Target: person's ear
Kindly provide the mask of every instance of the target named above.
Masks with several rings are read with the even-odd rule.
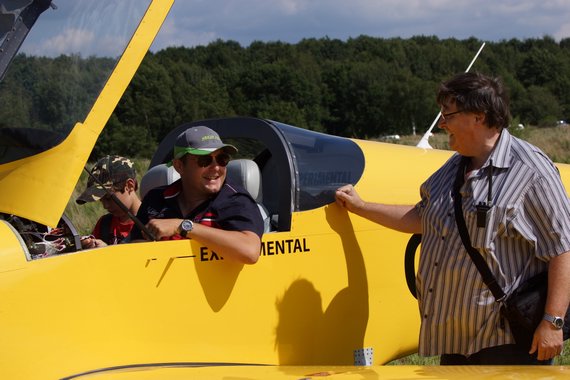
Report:
[[[479,124],[484,124],[486,120],[486,114],[483,112],[478,112],[480,113],[475,113],[475,121]]]
[[[125,183],[125,188],[123,189],[130,193],[131,192],[135,191],[135,183],[134,179],[130,178],[128,179],[127,179]]]
[[[172,164],[172,165],[176,171],[180,174],[182,174],[184,165],[183,159],[182,161],[181,157],[180,159],[173,159]]]

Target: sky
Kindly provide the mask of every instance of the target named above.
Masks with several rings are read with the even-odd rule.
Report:
[[[175,3],[152,48],[153,52],[169,46],[191,46],[204,45],[217,39],[238,41],[242,46],[247,46],[253,41],[279,41],[296,43],[304,38],[327,38],[344,40],[362,35],[386,38],[398,37],[405,38],[420,35],[462,39],[473,37],[486,41],[496,41],[512,39],[542,38],[547,35],[559,40],[570,36],[570,0],[180,0]]]
[[[274,0],[176,0],[151,49],[155,52],[170,46],[183,46],[192,47],[207,44],[218,39],[238,41],[244,48],[254,41],[280,41],[294,44],[305,38],[325,38],[345,40],[363,35],[385,38],[401,37],[406,38],[419,35],[461,39],[473,37],[483,41],[496,41],[512,39],[542,38],[547,35],[557,40],[570,37],[570,0]],[[43,13],[22,49],[27,53],[51,56],[62,54],[79,53],[84,56],[93,55],[117,56],[128,41],[129,35],[144,12],[148,0],[52,0],[57,7]],[[0,0],[5,7],[30,0]]]

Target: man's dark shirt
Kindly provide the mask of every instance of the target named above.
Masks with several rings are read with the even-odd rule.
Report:
[[[261,238],[264,227],[262,218],[257,204],[245,189],[239,186],[225,182],[220,191],[211,198],[200,205],[187,215],[183,215],[178,205],[177,197],[181,190],[181,181],[179,180],[169,185],[151,190],[144,198],[137,214],[137,218],[145,225],[152,219],[168,219],[172,218],[189,219],[196,223],[231,231],[251,231],[255,233]],[[135,226],[131,232],[131,240],[138,240],[143,239],[140,229]],[[178,234],[169,239],[181,239]]]

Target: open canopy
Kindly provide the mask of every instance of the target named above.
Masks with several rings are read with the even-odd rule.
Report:
[[[111,0],[58,0],[53,7],[50,0],[19,1],[0,0],[0,62],[6,65],[0,85],[0,212],[13,214],[51,226],[55,225],[61,216],[98,137],[149,48],[174,0],[125,0],[118,2]]]

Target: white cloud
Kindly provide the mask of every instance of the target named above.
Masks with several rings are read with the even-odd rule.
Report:
[[[217,39],[237,41],[245,47],[253,41],[281,41],[295,43],[304,38],[338,38],[343,40],[361,35],[386,38],[397,37],[407,38],[417,35],[434,35],[440,38],[455,38],[462,39],[473,37],[483,40],[495,41],[514,38],[541,38],[546,35],[559,39],[570,37],[570,9],[569,0],[478,0],[351,0],[176,0],[168,17],[152,47],[154,51],[170,46],[188,46],[205,45]],[[115,36],[130,32],[132,28],[127,21],[137,19],[146,3],[139,0],[81,0],[81,4],[76,0],[56,0],[59,10],[47,12],[50,17],[59,17],[71,11],[75,24],[59,24],[60,28],[68,27],[83,31],[103,17],[107,22],[104,30],[91,29],[99,39],[105,35]],[[81,48],[79,41],[92,37],[88,32],[78,35],[68,36],[61,33],[50,39],[51,46],[59,52],[69,52],[71,48]],[[81,51],[99,52],[95,48],[86,44]],[[39,32],[45,40],[52,29]],[[39,21],[48,21],[48,15],[42,16]],[[61,51],[61,46],[67,46],[67,50]],[[40,49],[47,50],[44,44]]]
[[[185,0],[176,2],[169,17],[175,19],[176,35],[172,35],[167,26],[166,31],[177,45],[193,46],[197,44],[206,44],[214,39],[235,40],[246,46],[254,40],[279,40],[294,43],[303,38],[320,38],[326,36],[343,39],[364,34],[379,37],[401,37],[406,38],[416,35],[435,35],[441,38],[455,37],[461,39],[473,36],[485,40],[541,38],[545,35],[551,35],[558,39],[570,36],[566,23],[570,16],[569,0],[507,0],[499,2],[492,0],[482,0],[475,2],[471,0],[313,0]],[[155,49],[170,43],[165,38],[161,38]]]
[[[148,4],[140,0],[122,0],[118,2],[114,0],[56,0],[57,8],[53,9],[49,8],[40,16],[22,47],[22,51],[31,54],[54,56],[62,54],[78,53],[84,56],[96,55],[116,57],[122,52],[145,11]]]
[[[70,28],[57,35],[44,40],[39,44],[28,44],[25,51],[30,54],[42,56],[57,56],[63,54],[80,54],[84,56],[96,55],[114,57],[118,56],[122,51],[128,42],[128,40],[122,36],[102,35],[98,36],[92,31]]]
[[[216,40],[218,37],[214,31],[203,31],[201,30],[195,31],[186,27],[178,25],[181,23],[177,19],[173,18],[168,18],[163,25],[159,34],[156,38],[151,48],[153,51],[161,48],[165,46],[189,46],[189,47],[201,45],[206,45],[210,42]]]
[[[28,48],[33,54],[44,55],[57,55],[70,52],[78,52],[86,46],[90,46],[95,39],[95,36],[93,32],[79,29],[67,29],[62,33],[50,38],[43,42],[42,45],[38,45]]]
[[[554,32],[553,35],[554,38],[560,40],[566,38],[570,38],[570,23],[565,23],[561,25],[560,25],[559,29]]]

